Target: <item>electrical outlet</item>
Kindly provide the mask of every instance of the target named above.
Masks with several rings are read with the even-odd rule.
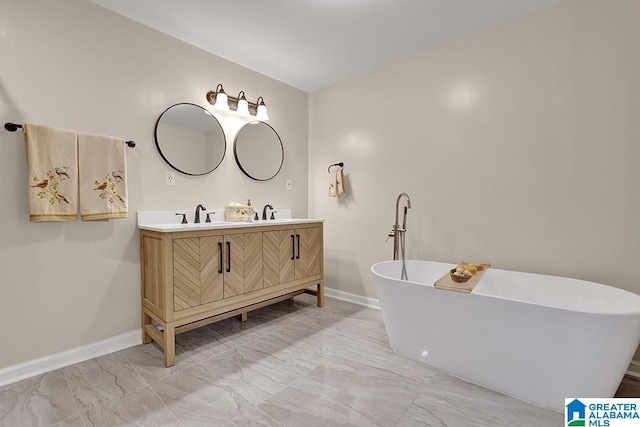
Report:
[[[292,189],[292,180],[291,178],[287,178],[286,181],[286,185],[285,187],[287,191],[291,191]]]
[[[176,181],[175,172],[171,171],[166,171],[166,185],[169,186],[175,186]]]

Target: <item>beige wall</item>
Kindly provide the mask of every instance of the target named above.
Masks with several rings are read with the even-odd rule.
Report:
[[[309,153],[310,215],[325,218],[325,286],[375,298],[369,268],[376,262],[392,258],[392,242],[384,243],[394,219],[396,195],[406,190],[414,203],[409,213],[407,242],[408,258],[455,262],[462,260],[488,261],[498,268],[574,277],[603,283],[640,293],[637,265],[640,255],[640,169],[638,161],[640,153],[640,2],[636,0],[568,0],[553,7],[483,33],[464,38],[390,66],[310,94]],[[327,165],[344,160],[354,195],[343,200],[327,198]]]
[[[308,94],[154,31],[84,0],[3,0],[0,16],[0,120],[36,123],[134,139],[138,146],[127,151],[130,218],[102,223],[67,223],[35,224],[28,222],[26,191],[27,179],[22,134],[0,131],[0,168],[4,180],[0,186],[0,249],[0,368],[122,334],[139,327],[140,310],[139,243],[136,219],[137,210],[192,209],[200,202],[211,209],[221,207],[227,202],[251,199],[257,208],[266,203],[292,208],[295,216],[307,216],[307,182]],[[232,117],[218,115],[227,135],[227,154],[219,169],[204,177],[192,178],[178,174],[176,187],[165,186],[165,171],[169,169],[155,150],[153,131],[156,119],[171,103],[190,102],[207,107],[205,93],[222,82],[230,95],[243,90],[253,100],[262,95],[269,107],[270,123],[280,134],[286,153],[283,171],[271,182],[259,183],[244,176],[234,162],[232,148],[235,131],[244,123]],[[285,178],[293,178],[293,191],[285,192]]]

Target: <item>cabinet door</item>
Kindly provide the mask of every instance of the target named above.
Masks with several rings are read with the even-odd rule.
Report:
[[[174,303],[174,310],[178,311],[197,306],[204,303],[221,299],[223,287],[222,276],[218,274],[219,252],[218,254],[219,243],[223,240],[218,236],[210,237],[175,239],[173,243]]]
[[[264,286],[267,287],[321,274],[321,259],[322,239],[320,227],[310,227],[308,228],[292,229],[264,232],[263,236],[264,272]]]
[[[293,229],[287,230],[269,231],[263,233],[263,267],[264,287],[268,287],[294,280],[295,256],[294,248],[295,234]]]
[[[264,287],[274,286],[280,283],[280,231],[269,231],[263,233],[263,275]]]
[[[224,260],[224,298],[240,295],[245,293],[245,234],[224,235],[224,249],[225,253]]]
[[[200,302],[203,304],[223,299],[223,278],[221,262],[222,260],[221,253],[223,240],[221,236],[205,237],[200,239],[200,244],[201,250],[200,254],[201,266],[201,294]]]
[[[263,288],[264,286],[263,273],[263,237],[261,232],[251,233],[224,235],[224,254],[223,259],[224,281],[224,298],[232,297]]]
[[[302,279],[320,274],[321,260],[321,235],[319,227],[295,229],[295,244],[296,248],[295,259],[295,279]]]
[[[291,230],[283,230],[279,232],[279,269],[280,267],[279,276],[279,283],[283,283],[295,280],[295,232],[292,228]]]

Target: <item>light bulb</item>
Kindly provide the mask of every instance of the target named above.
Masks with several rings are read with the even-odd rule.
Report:
[[[257,112],[255,118],[260,121],[265,121],[269,120],[269,117],[267,113],[267,108],[262,97],[259,97],[257,103]]]
[[[216,91],[216,101],[213,108],[222,111],[229,111],[230,109],[228,103],[228,99],[227,95],[224,90],[222,84],[218,84]]]
[[[246,99],[243,92],[242,91],[239,95],[237,104],[237,108],[236,112],[241,116],[246,117],[246,116],[250,116],[249,107],[248,101]]]
[[[216,96],[216,101],[213,107],[218,110],[223,111],[227,111],[230,109],[228,103],[228,98],[226,94],[227,93],[221,92],[223,93],[218,93]]]

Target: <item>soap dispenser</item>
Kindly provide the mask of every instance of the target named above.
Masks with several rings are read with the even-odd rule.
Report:
[[[247,220],[248,222],[252,222],[252,220],[258,220],[257,213],[256,213],[254,217],[250,216],[252,211],[256,212],[255,211],[251,206],[251,200],[249,199],[247,199],[247,206],[250,207]]]

